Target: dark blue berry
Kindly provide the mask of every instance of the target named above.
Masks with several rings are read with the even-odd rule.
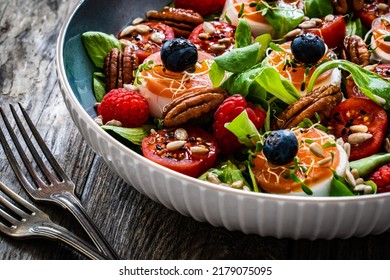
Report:
[[[269,161],[273,164],[278,165],[284,165],[291,162],[297,154],[298,150],[298,142],[296,137],[294,133],[289,130],[275,130],[270,133],[267,137],[264,144],[263,152],[268,161]]]
[[[291,50],[293,55],[296,60],[302,63],[309,64],[313,64],[319,61],[324,55],[326,50],[326,46],[321,38],[311,33],[307,33],[296,36],[291,44]]]
[[[162,45],[161,52],[161,57],[163,64],[165,68],[171,71],[177,72],[181,72],[193,68],[197,62],[198,58],[198,54],[196,46],[188,40],[183,38],[173,38],[175,39],[168,40]]]

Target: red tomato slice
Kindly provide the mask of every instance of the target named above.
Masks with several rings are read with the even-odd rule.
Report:
[[[188,39],[193,43],[194,43],[198,50],[202,50],[208,53],[216,55],[220,55],[227,51],[231,50],[234,46],[235,40],[234,34],[235,34],[236,27],[225,22],[217,21],[211,21],[209,22],[214,28],[214,32],[206,32],[204,29],[204,24],[200,24],[193,30]]]
[[[175,36],[173,29],[169,26],[165,24],[157,22],[145,22],[139,25],[146,25],[150,27],[150,31],[140,33],[136,31],[131,32],[131,33],[124,36],[119,36],[119,39],[125,39],[129,41],[135,45],[136,49],[136,54],[139,60],[139,63],[142,63],[146,58],[152,54],[160,51],[162,45],[162,41],[173,39]],[[153,38],[161,38],[161,42],[157,39]]]
[[[163,129],[151,134],[142,140],[142,150],[143,154],[146,158],[166,167],[189,176],[198,177],[204,172],[211,168],[215,162],[217,157],[217,145],[215,140],[211,135],[200,128],[196,127],[187,127],[186,129],[188,136],[181,147],[179,140],[175,137],[175,129]],[[174,148],[171,146],[176,144],[180,144]]]
[[[382,1],[375,1],[371,3],[365,3],[363,9],[355,14],[357,14],[357,17],[359,17],[362,23],[367,29],[371,29],[372,24],[373,20],[377,18],[381,14],[387,12],[383,11],[379,12],[378,7],[377,9],[378,2],[384,2]]]
[[[346,23],[343,16],[339,15],[335,15],[333,21],[325,21],[318,27],[306,29],[303,31],[307,33],[312,33],[317,35],[323,39],[326,44],[329,48],[336,48],[342,44],[346,34]]]
[[[342,137],[345,142],[348,142],[348,136],[354,132],[350,128],[355,125],[365,125],[368,129],[367,133],[371,134],[373,137],[358,144],[351,144],[351,150],[350,159],[351,161],[366,157],[378,152],[381,147],[383,141],[386,133],[388,122],[386,111],[370,99],[365,99],[357,97],[353,97],[345,100],[340,103],[331,111],[330,120],[331,131],[337,138]]]

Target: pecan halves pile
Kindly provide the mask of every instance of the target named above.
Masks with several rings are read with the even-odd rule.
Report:
[[[107,55],[104,62],[104,71],[106,78],[106,90],[107,92],[113,89],[122,87],[126,84],[131,84],[134,80],[134,76],[133,72],[138,66],[138,59],[134,51],[134,48],[130,46],[125,46],[122,52],[115,48],[111,49],[111,50]]]
[[[370,55],[368,47],[362,38],[356,35],[349,35],[345,37],[341,54],[343,58],[361,66],[366,66],[370,64]]]
[[[192,10],[177,8],[169,7],[165,7],[160,11],[151,10],[147,12],[146,17],[146,21],[158,21],[163,23],[171,27],[174,31],[176,37],[182,37],[187,38],[195,27],[204,22],[203,18],[200,14],[195,12]]]
[[[285,111],[278,115],[272,125],[272,130],[281,129],[287,129],[292,128],[297,126],[306,118],[313,120],[315,120],[315,114],[317,113],[322,121],[328,119],[330,112],[335,106],[341,102],[343,95],[339,87],[335,85],[330,84],[328,85],[317,88],[305,96],[301,98],[297,101],[291,104],[287,107]]]
[[[202,90],[194,91],[190,90],[166,105],[163,110],[163,120],[164,126],[169,127],[179,126],[184,124],[191,120],[197,119],[207,114],[214,112],[227,96],[227,92],[225,90],[217,88],[210,88]]]

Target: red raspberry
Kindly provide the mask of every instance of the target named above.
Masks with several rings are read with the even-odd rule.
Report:
[[[149,116],[149,107],[146,99],[141,95],[137,92],[123,88],[117,88],[119,89],[114,89],[105,95],[101,103],[98,107],[98,114],[103,117],[103,124],[111,120],[116,120],[121,122],[123,127],[137,127],[141,126],[148,120]]]
[[[265,121],[266,113],[263,109],[252,104],[247,102],[243,96],[239,94],[235,94],[224,100],[215,113],[214,117],[213,130],[213,134],[216,139],[218,143],[222,153],[230,153],[236,151],[243,145],[240,143],[235,135],[224,127],[225,123],[231,122],[234,118],[238,116],[243,110],[247,111],[249,119],[253,122],[257,129],[259,129],[263,126]]]
[[[377,192],[379,193],[390,192],[390,163],[379,168],[371,174],[368,180],[371,180],[375,182],[377,186]]]
[[[186,0],[175,0],[174,4],[176,8],[190,9],[196,12],[197,12],[203,16],[215,12],[222,10],[223,7],[225,3],[225,0],[190,0],[192,1]]]

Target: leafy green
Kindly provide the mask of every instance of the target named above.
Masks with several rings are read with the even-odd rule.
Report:
[[[245,71],[251,68],[257,63],[257,59],[259,55],[260,47],[260,43],[255,43],[245,47],[234,49],[229,52],[225,52],[223,55],[219,56],[214,59],[214,63],[217,63],[219,67],[229,72],[234,73],[240,73]]]
[[[257,61],[260,61],[265,57],[267,48],[269,45],[272,39],[271,35],[269,34],[263,34],[255,38],[254,43],[258,43],[260,44],[259,55]]]
[[[250,26],[246,20],[241,18],[240,18],[237,25],[235,33],[235,48],[240,48],[245,47],[251,44],[252,42],[252,31]]]
[[[349,17],[346,24],[346,35],[356,35],[360,37],[364,37],[365,33],[364,28],[360,19],[361,18],[355,17]]]
[[[108,34],[101,32],[91,31],[83,33],[81,37],[85,47],[92,61],[97,67],[102,68],[104,64],[104,60],[107,54],[112,48],[116,48],[121,49],[121,44],[119,40],[113,35]]]
[[[210,69],[209,74],[210,80],[211,80],[214,87],[219,87],[219,86],[222,82],[225,76],[225,70],[220,67],[217,63],[212,63]]]
[[[333,172],[333,177],[331,183],[330,192],[330,196],[354,196],[354,194],[349,188],[347,183],[344,178],[340,176],[334,171]]]
[[[376,97],[377,96],[382,98],[387,102],[382,106],[386,109],[390,109],[390,82],[375,73],[365,69],[349,61],[343,60],[332,60],[319,65],[312,75],[308,84],[307,92],[310,92],[313,88],[315,82],[318,77],[323,73],[327,71],[332,69],[337,68],[341,69],[350,73],[354,81],[361,91],[371,99],[376,102],[379,103]]]
[[[107,131],[111,131],[126,139],[127,140],[136,145],[141,145],[142,139],[149,135],[150,131],[154,126],[150,125],[145,125],[141,127],[133,128],[129,128],[114,126],[104,125],[100,127]]]
[[[261,7],[263,14],[267,21],[273,28],[275,31],[275,38],[281,38],[290,31],[297,27],[301,22],[304,16],[304,12],[296,7],[288,4],[279,3],[276,7],[270,7],[269,4],[263,3]]]
[[[244,182],[244,185],[249,186],[243,175],[241,170],[232,162],[230,160],[223,162],[220,164],[215,168],[210,169],[199,177],[200,180],[207,181],[208,173],[212,173],[216,175],[221,182],[221,183],[225,183],[230,185],[235,182],[240,181],[240,180]]]
[[[238,140],[243,144],[248,147],[251,148],[255,147],[257,142],[260,140],[260,135],[258,131],[253,123],[249,118],[246,110],[243,110],[240,114],[229,123],[225,124],[225,127],[230,131],[237,136]]]
[[[102,101],[105,94],[106,94],[106,90],[104,81],[102,80],[106,77],[105,76],[103,73],[99,72],[94,72],[93,75],[93,88],[95,96],[95,100],[96,98],[97,102],[101,102]]]
[[[263,66],[260,70],[256,78],[256,82],[258,82],[260,86],[262,86],[265,90],[281,100],[286,103],[290,104],[296,101],[300,98],[300,95],[296,88],[291,84],[291,82],[282,76],[280,74],[275,68],[267,66]]]
[[[333,8],[332,4],[330,0],[305,0],[304,3],[304,7],[305,15],[311,18],[322,18],[326,16],[326,15],[333,14]]]

